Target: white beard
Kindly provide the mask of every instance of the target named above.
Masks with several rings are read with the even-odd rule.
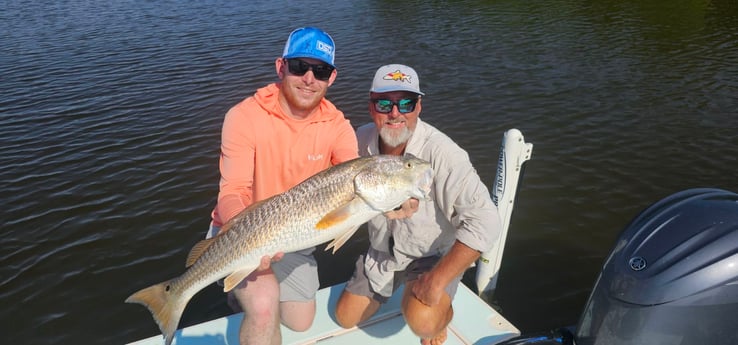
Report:
[[[406,144],[411,137],[414,132],[405,127],[400,130],[394,129],[381,128],[379,132],[380,137],[385,144],[391,147],[397,147],[401,145]]]

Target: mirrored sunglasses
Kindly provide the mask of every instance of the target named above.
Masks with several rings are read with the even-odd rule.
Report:
[[[386,99],[373,99],[371,100],[374,105],[374,108],[376,112],[387,114],[387,113],[391,113],[394,106],[397,106],[398,111],[403,114],[413,112],[415,108],[416,104],[418,100],[416,97],[411,99],[401,99],[396,102]]]

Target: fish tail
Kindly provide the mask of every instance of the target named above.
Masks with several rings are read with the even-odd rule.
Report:
[[[188,299],[182,298],[181,294],[173,292],[171,288],[171,280],[145,288],[129,296],[125,301],[127,303],[137,303],[143,305],[148,308],[159,327],[165,338],[165,344],[170,345],[172,341],[180,319],[186,305]]]

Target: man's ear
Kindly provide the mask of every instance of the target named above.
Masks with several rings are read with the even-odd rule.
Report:
[[[335,81],[337,77],[338,71],[337,69],[334,69],[331,74],[331,78],[330,76],[328,83],[328,87],[330,87]]]
[[[280,57],[275,60],[275,68],[279,79],[282,80],[284,77],[284,73],[283,69],[284,65],[284,59]]]

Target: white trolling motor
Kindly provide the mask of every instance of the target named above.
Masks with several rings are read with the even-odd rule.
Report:
[[[505,132],[501,145],[496,175],[492,190],[492,198],[499,211],[502,231],[498,241],[489,251],[482,253],[476,264],[476,286],[479,294],[492,294],[496,286],[511,217],[520,176],[522,172],[523,164],[531,158],[533,143],[525,143],[523,135],[518,129],[513,128]]]

